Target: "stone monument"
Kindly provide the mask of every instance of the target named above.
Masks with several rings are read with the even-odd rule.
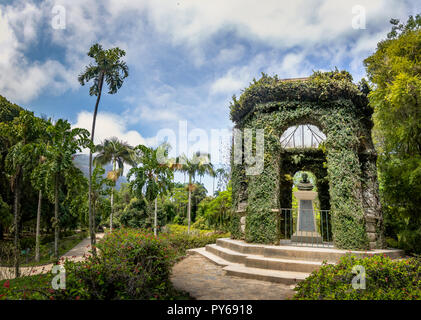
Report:
[[[322,238],[317,231],[317,227],[313,207],[313,201],[317,196],[317,192],[312,191],[314,187],[308,179],[308,175],[306,173],[302,173],[302,179],[298,185],[298,191],[294,192],[294,194],[298,202],[298,212],[297,225],[296,232],[292,235],[291,240],[293,242],[310,243],[314,243],[314,244],[323,242]]]

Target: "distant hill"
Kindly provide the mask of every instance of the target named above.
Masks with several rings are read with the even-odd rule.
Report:
[[[79,155],[75,155],[75,157],[73,161],[76,167],[78,167],[83,173],[85,177],[89,178],[89,155],[83,154],[77,154]],[[116,184],[116,189],[119,190],[122,183],[127,183],[127,180],[125,176],[121,176],[118,180]],[[105,172],[104,177],[106,176],[107,172],[112,170],[112,165],[110,164],[105,166],[104,165]]]

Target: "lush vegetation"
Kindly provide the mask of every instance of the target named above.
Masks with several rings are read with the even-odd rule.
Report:
[[[185,254],[187,249],[201,247],[215,242],[217,238],[228,236],[228,234],[217,233],[209,231],[191,229],[191,233],[187,235],[187,226],[169,225],[166,230],[157,237],[151,232],[139,229],[121,228],[105,236],[97,245],[99,255],[93,255],[80,262],[64,261],[66,272],[66,289],[51,290],[52,275],[50,274],[27,277],[12,280],[0,281],[0,299],[93,299],[171,299],[190,298],[185,293],[177,292],[172,286],[170,280],[171,269],[174,263]]]
[[[421,260],[419,257],[399,260],[392,260],[388,257],[380,255],[376,255],[372,257],[358,258],[352,255],[343,257],[337,264],[324,264],[319,270],[314,272],[303,281],[299,283],[295,289],[297,292],[294,298],[301,300],[412,300],[417,300],[421,299]],[[358,273],[353,271],[353,267],[358,265],[365,268],[365,289],[354,289],[352,285],[352,280]],[[359,280],[357,284],[362,284]]]
[[[380,188],[383,204],[383,209],[386,225],[386,235],[389,239],[389,245],[398,246],[407,250],[421,253],[421,217],[420,213],[421,201],[421,121],[420,117],[421,103],[421,15],[409,18],[406,24],[400,24],[398,20],[391,20],[393,27],[386,40],[380,42],[375,53],[364,61],[366,66],[369,79],[373,85],[373,89],[369,95],[370,104],[374,111],[374,128],[373,133],[378,154],[378,165],[380,181]]]
[[[377,191],[375,182],[371,183],[376,174],[374,151],[371,142],[371,111],[366,94],[356,84],[352,83],[350,73],[337,71],[324,73],[316,72],[306,81],[282,81],[276,77],[263,76],[258,81],[254,81],[243,93],[238,101],[235,99],[231,106],[231,115],[244,114],[235,122],[238,129],[264,129],[265,146],[263,172],[257,175],[245,176],[245,164],[233,164],[232,182],[234,207],[244,200],[247,204],[245,239],[251,242],[276,243],[281,236],[278,220],[280,215],[272,210],[280,208],[291,208],[291,183],[287,177],[292,176],[298,171],[305,170],[314,172],[325,198],[328,184],[330,202],[321,209],[331,209],[333,239],[336,246],[340,248],[365,249],[371,245],[383,247],[382,223],[380,219],[375,227],[376,232],[369,239],[365,227],[365,221],[363,203],[373,200],[362,198],[367,194],[375,198]],[[282,150],[279,138],[288,127],[302,123],[308,123],[318,126],[328,138],[317,151],[295,150],[295,154],[288,155]],[[232,234],[238,236],[239,216],[235,216],[236,221],[232,225]],[[373,215],[380,215],[378,208],[373,208]],[[363,188],[370,191],[363,193]],[[365,157],[359,155],[364,152]]]

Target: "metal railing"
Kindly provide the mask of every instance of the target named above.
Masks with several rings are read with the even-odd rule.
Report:
[[[332,234],[330,210],[294,208],[281,208],[279,214],[279,220],[278,225],[280,232],[280,244],[285,245],[305,246],[316,247],[333,247],[332,240]]]

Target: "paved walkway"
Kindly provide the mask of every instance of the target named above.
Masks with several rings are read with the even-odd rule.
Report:
[[[174,266],[171,280],[175,288],[188,292],[193,297],[200,300],[283,300],[291,298],[294,295],[293,286],[256,280],[240,278],[239,277],[227,276],[220,266],[215,265],[202,256],[196,254],[188,256]]]
[[[59,258],[75,261],[80,261],[84,259],[84,257],[88,256],[91,249],[90,240],[90,236],[82,241],[66,253]],[[21,276],[26,276],[33,275],[50,272],[54,264],[46,264],[46,265],[26,267],[20,267]],[[9,279],[13,279],[15,273],[13,268],[4,267],[0,267],[0,280]],[[101,239],[104,235],[104,233],[97,233],[96,236],[97,241]]]

